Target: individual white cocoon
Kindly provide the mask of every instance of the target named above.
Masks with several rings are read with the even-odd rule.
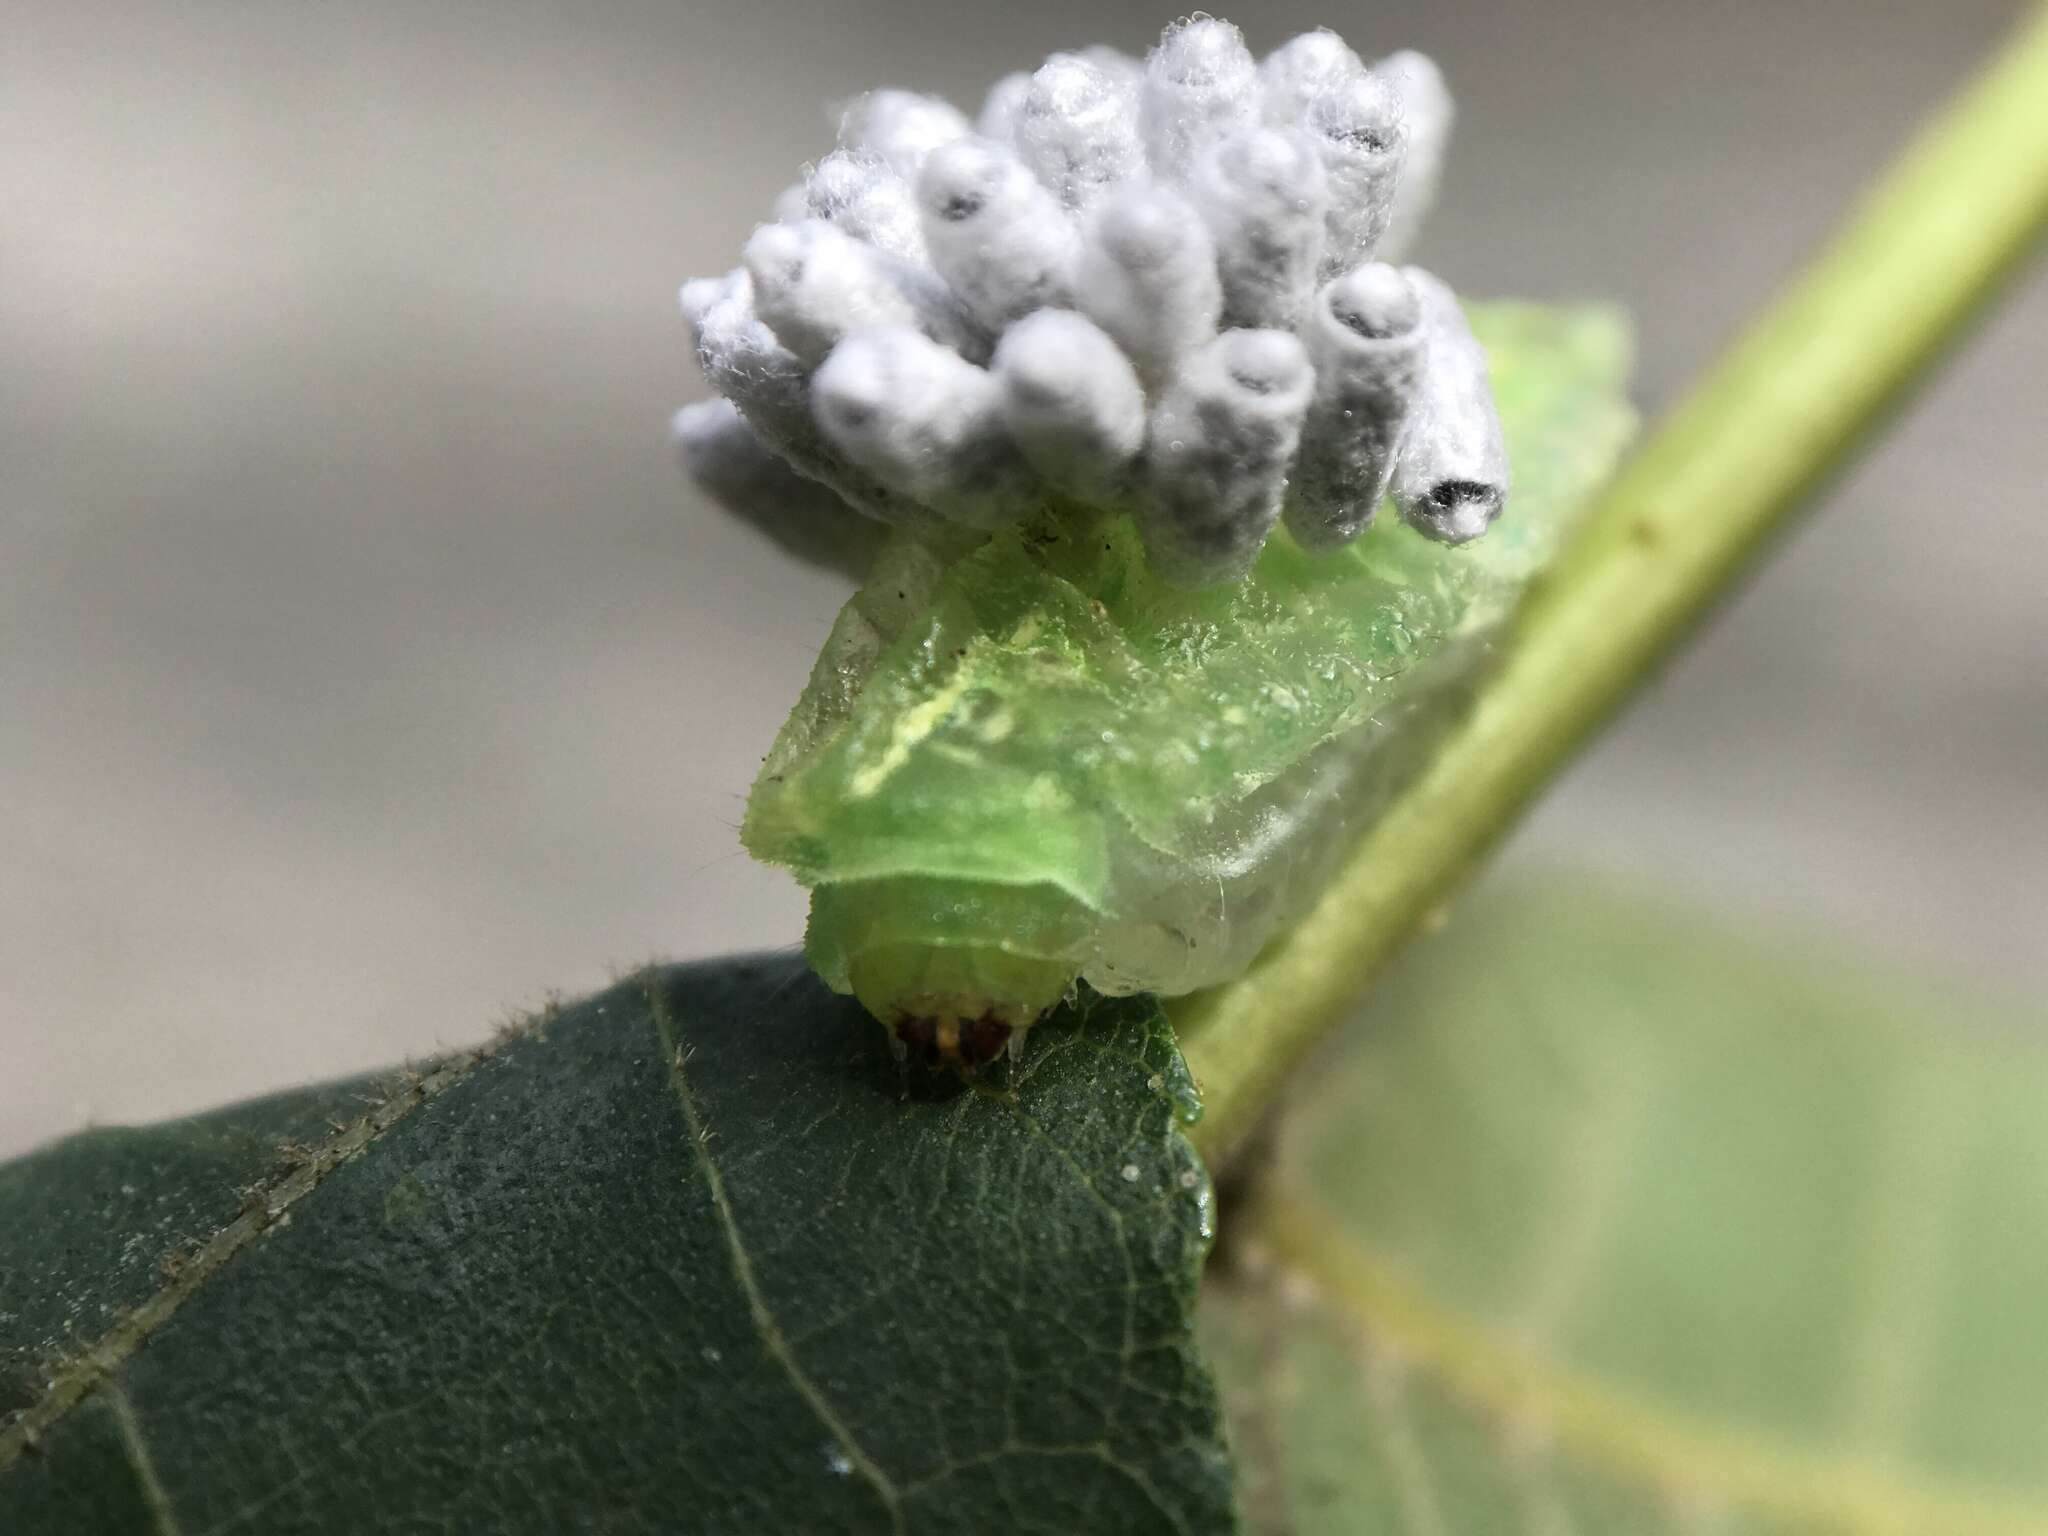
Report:
[[[932,264],[976,323],[993,333],[1038,308],[1070,304],[1079,252],[1079,235],[1052,193],[1033,176],[1014,152],[987,139],[969,135],[933,150],[919,177],[918,194],[925,244]]]
[[[1392,495],[1401,515],[1416,531],[1446,543],[1463,543],[1482,534],[1502,512],[1508,491],[1508,466],[1502,429],[1488,374],[1485,352],[1474,336],[1452,291],[1436,277],[1415,266],[1403,270],[1419,298],[1428,358],[1393,476]]]
[[[808,370],[754,314],[750,276],[742,269],[723,281],[719,292],[697,317],[697,362],[709,385],[736,406],[762,440],[801,474],[830,486],[855,510],[882,522],[899,523],[928,521],[926,511],[850,463],[822,436],[810,408]]]
[[[1021,516],[1030,504],[1030,481],[1002,426],[1002,390],[994,376],[912,329],[878,329],[859,332],[840,344],[812,379],[812,408],[829,441],[885,484],[952,520],[979,528],[994,528]]]
[[[760,320],[754,311],[751,278],[743,268],[722,279],[697,280],[684,288],[686,308],[693,299],[704,300],[692,322],[699,365],[709,384],[733,401],[765,437],[779,447],[785,442],[817,437],[806,403],[806,369]],[[706,290],[704,283],[717,284],[715,291]]]
[[[1225,325],[1293,329],[1299,324],[1316,283],[1324,244],[1328,197],[1326,178],[1317,146],[1299,131],[1254,125],[1224,140],[1201,158],[1190,193],[1214,241]]]
[[[715,304],[726,296],[734,284],[749,282],[743,268],[719,276],[688,279],[682,284],[678,296],[679,304],[689,335],[693,351],[701,344],[705,316]]]
[[[1409,49],[1388,56],[1375,66],[1375,72],[1390,85],[1398,101],[1406,139],[1405,159],[1393,196],[1386,229],[1377,246],[1381,260],[1400,261],[1412,247],[1435,200],[1455,118],[1455,102],[1436,63],[1426,55]]]
[[[770,496],[786,498],[791,506],[829,507],[837,520],[845,517],[845,506],[825,487],[796,474],[782,458],[766,447],[732,402],[721,398],[697,402],[677,410],[671,421],[671,436],[688,471],[719,502],[751,519],[768,505]]]
[[[1202,151],[1255,120],[1260,110],[1259,71],[1237,27],[1227,22],[1201,15],[1170,25],[1147,57],[1141,97],[1141,129],[1154,175],[1175,182],[1186,181]]]
[[[902,260],[918,264],[926,259],[921,222],[911,186],[891,166],[870,152],[838,149],[823,157],[808,173],[805,185],[805,208],[800,217],[823,219],[850,236]]]
[[[1404,275],[1389,265],[1369,264],[1330,282],[1320,291],[1305,328],[1308,352],[1315,371],[1315,387],[1287,492],[1285,514],[1288,530],[1305,549],[1318,552],[1342,546],[1367,527],[1386,492],[1424,369],[1426,344],[1420,299]]]
[[[1235,330],[1225,332],[1191,358],[1161,398],[1151,418],[1136,522],[1151,569],[1168,584],[1193,588],[1239,579],[1248,571],[1280,513],[1289,462],[1295,455],[1314,377],[1303,343],[1288,333],[1269,330]]]
[[[987,93],[975,121],[975,132],[997,142],[1015,146],[1017,142],[1017,125],[1031,86],[1032,76],[1029,71],[1016,71],[1002,76]]]
[[[1277,127],[1298,127],[1303,123],[1312,100],[1367,73],[1363,61],[1337,34],[1324,28],[1295,36],[1267,55],[1258,69],[1263,121]]]
[[[1086,55],[1056,52],[1031,77],[1015,128],[1015,143],[1026,164],[1068,210],[1086,210],[1112,188],[1143,173],[1146,157],[1138,126],[1140,74],[1134,69],[1106,68]]]
[[[993,357],[993,371],[1002,387],[1002,413],[1008,434],[1027,462],[1049,486],[1084,503],[1103,507],[1123,499],[1131,464],[1144,443],[1147,404],[1140,383],[1127,358],[1108,335],[1082,315],[1066,310],[1044,309],[1023,319],[1005,333]]]
[[[1308,100],[1302,124],[1318,145],[1330,189],[1322,275],[1333,276],[1372,259],[1389,220],[1395,193],[1402,171],[1405,143],[1400,104],[1388,82],[1364,70],[1358,76],[1337,81]]]
[[[1213,246],[1198,214],[1184,197],[1161,186],[1139,184],[1102,203],[1084,239],[1076,286],[1078,307],[1120,344],[1148,389],[1156,389],[1173,375],[1181,359],[1213,338],[1221,311],[1221,292]]]
[[[855,239],[820,219],[791,224],[767,224],[756,229],[742,255],[753,285],[756,310],[777,337],[805,366],[816,366],[847,334],[880,326],[907,326],[964,349],[973,344],[962,317],[935,277]]]
[[[898,89],[877,89],[856,98],[843,112],[838,130],[841,147],[870,152],[889,164],[907,181],[914,182],[925,158],[933,148],[971,132],[971,126],[955,106],[937,97]]]
[[[1107,44],[1090,44],[1078,50],[1078,57],[1096,68],[1126,84],[1135,92],[1142,84],[1146,66],[1144,60]]]
[[[730,400],[713,399],[682,407],[671,420],[671,435],[687,471],[702,489],[728,511],[764,533],[785,551],[811,564],[839,570],[858,581],[863,574],[877,534],[875,523],[849,515],[847,504],[827,486],[798,474],[782,457],[765,445]]]

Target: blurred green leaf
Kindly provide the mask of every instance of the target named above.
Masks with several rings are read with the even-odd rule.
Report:
[[[15,1368],[0,1428],[0,1532],[262,1532],[1218,1531],[1230,1528],[1230,1491],[1213,1388],[1191,1337],[1194,1286],[1210,1228],[1207,1180],[1180,1131],[1192,1103],[1168,1030],[1145,998],[1070,1009],[1034,1032],[1024,1060],[967,1088],[905,1080],[871,1020],[788,958],[722,961],[649,973],[420,1081],[299,1093],[151,1129],[90,1132],[0,1169],[0,1363]]]
[[[1481,896],[1444,937],[1413,949],[1305,1084],[1243,1205],[1226,1209],[1226,1253],[1204,1294],[1203,1324],[1229,1407],[1249,1525],[1257,1533],[1771,1531],[2006,1533],[2048,1531],[2048,1054],[2028,1041],[1871,981],[1834,975],[1780,941],[1722,934],[1611,891],[1526,885]]]

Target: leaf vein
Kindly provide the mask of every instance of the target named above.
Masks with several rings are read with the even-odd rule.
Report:
[[[171,1280],[122,1317],[111,1329],[56,1370],[43,1396],[0,1431],[0,1472],[35,1445],[100,1385],[111,1380],[130,1356],[187,1301],[246,1246],[272,1229],[296,1203],[314,1191],[336,1169],[365,1150],[410,1114],[462,1081],[525,1030],[508,1030],[492,1041],[415,1080],[411,1079],[358,1119],[306,1153],[298,1168],[245,1207],[189,1257]]]
[[[674,1025],[658,985],[650,981],[643,992],[669,1067],[669,1079],[684,1118],[686,1137],[704,1179],[736,1280],[744,1294],[757,1335],[804,1402],[832,1436],[855,1471],[876,1491],[897,1533],[907,1531],[901,1496],[893,1481],[860,1444],[828,1398],[803,1369],[768,1304],[742,1237],[720,1168],[709,1147],[709,1129],[697,1108],[686,1075],[685,1054],[679,1049]]]
[[[132,1403],[116,1382],[108,1381],[102,1389],[102,1397],[118,1429],[125,1454],[135,1474],[158,1536],[181,1536],[181,1528],[176,1518],[168,1492],[157,1471]]]
[[[1532,1420],[1561,1447],[1611,1476],[1687,1500],[1705,1495],[1795,1525],[1838,1530],[1852,1536],[1906,1536],[1935,1529],[1953,1536],[2028,1536],[2048,1529],[2048,1510],[1997,1490],[1915,1484],[1860,1459],[1779,1451],[1721,1425],[1686,1419],[1662,1403],[1640,1399],[1554,1361],[1528,1357],[1486,1327],[1442,1307],[1390,1272],[1358,1244],[1331,1231],[1329,1220],[1311,1201],[1278,1188],[1269,1191],[1254,1219],[1275,1256],[1312,1282],[1325,1302],[1379,1346],[1394,1350],[1411,1369],[1425,1369],[1474,1409],[1504,1420]]]

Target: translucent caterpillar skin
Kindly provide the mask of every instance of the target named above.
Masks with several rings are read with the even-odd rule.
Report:
[[[1313,556],[1276,531],[1244,582],[1186,593],[1151,572],[1129,520],[1052,503],[1037,520],[972,543],[928,530],[899,532],[840,620],[754,789],[742,834],[753,854],[791,867],[814,892],[806,952],[828,984],[858,996],[914,1057],[972,1068],[998,1053],[1082,980],[1100,991],[1182,993],[1230,979],[1321,894],[1331,874],[1465,710],[1504,619],[1628,436],[1626,330],[1609,311],[1500,306],[1474,309],[1519,472],[1517,514],[1479,542],[1452,548],[1385,517],[1335,555]]]

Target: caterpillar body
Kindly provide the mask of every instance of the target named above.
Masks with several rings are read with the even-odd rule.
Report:
[[[1633,419],[1619,395],[1629,356],[1625,327],[1612,312],[1511,306],[1478,309],[1521,478],[1516,516],[1479,543],[1451,549],[1388,518],[1334,556],[1315,556],[1276,533],[1244,583],[1188,594],[1154,577],[1130,523],[1059,506],[964,551],[941,535],[898,533],[837,623],[751,794],[742,836],[752,854],[790,867],[813,891],[806,952],[829,985],[856,994],[912,1054],[972,1067],[996,1055],[1080,980],[1099,991],[1184,993],[1232,978],[1320,895],[1331,873],[1463,712],[1502,624],[1624,442]]]
[[[702,372],[722,397],[677,414],[677,443],[705,488],[793,551],[843,564],[879,544],[865,587],[845,608],[749,799],[743,842],[811,887],[808,957],[828,984],[859,997],[909,1055],[970,1070],[994,1058],[1082,981],[1104,993],[1182,993],[1229,979],[1321,894],[1333,870],[1462,711],[1497,630],[1627,433],[1625,328],[1607,311],[1465,306],[1429,271],[1396,265],[1433,195],[1453,112],[1436,67],[1410,52],[1369,67],[1330,32],[1310,33],[1255,61],[1230,24],[1202,16],[1170,27],[1145,61],[1091,48],[998,83],[976,122],[934,98],[881,90],[847,110],[839,141],[746,243],[743,266],[682,290]]]

